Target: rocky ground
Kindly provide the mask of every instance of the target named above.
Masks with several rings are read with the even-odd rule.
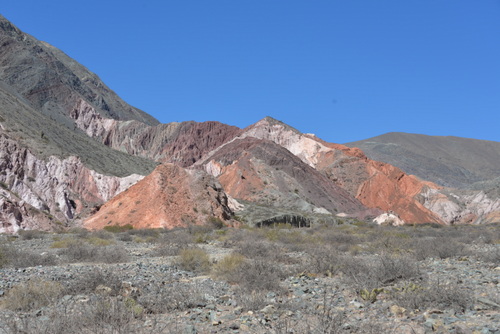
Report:
[[[18,237],[2,236],[0,296],[0,333],[357,333],[500,333],[500,232],[498,226],[449,228],[421,227],[379,227],[350,225],[291,229],[284,227],[276,229],[217,229],[197,228],[172,231],[138,230],[91,233],[81,230],[66,234],[24,233]]]

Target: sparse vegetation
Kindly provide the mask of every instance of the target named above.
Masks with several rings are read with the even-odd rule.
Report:
[[[115,233],[125,232],[131,230],[133,230],[133,226],[129,224],[125,224],[127,225],[113,225],[105,226],[103,229],[108,232]]]
[[[30,266],[16,283],[2,289],[6,292],[0,299],[0,333],[41,332],[60,333],[81,331],[85,328],[101,333],[154,332],[162,333],[185,332],[188,323],[202,333],[215,326],[241,326],[241,332],[269,333],[342,333],[355,332],[364,333],[397,332],[401,329],[392,321],[397,317],[416,330],[424,325],[416,319],[435,311],[436,319],[456,315],[455,322],[471,321],[471,314],[494,311],[500,300],[492,293],[495,283],[493,270],[498,263],[500,232],[498,226],[436,228],[432,226],[380,227],[346,222],[342,225],[316,225],[310,228],[297,229],[279,225],[274,228],[247,228],[239,229],[196,227],[168,231],[162,230],[90,231],[74,229],[64,234],[50,234],[39,232],[25,232],[17,238],[4,238],[0,250],[0,261],[10,277]],[[25,249],[31,243],[43,248]],[[482,274],[490,271],[489,279]]]

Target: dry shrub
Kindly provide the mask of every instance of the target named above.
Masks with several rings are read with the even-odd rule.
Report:
[[[89,238],[95,237],[96,238],[108,240],[114,239],[114,237],[113,233],[103,230],[96,230],[98,231],[94,231],[89,234]]]
[[[426,310],[432,308],[444,309],[451,308],[458,312],[463,312],[473,306],[474,301],[472,293],[466,290],[457,284],[443,284],[439,282],[430,282],[424,286],[420,286],[413,284],[408,284],[398,289],[394,289],[391,294],[392,299],[394,299],[398,305],[411,310]]]
[[[54,237],[55,240],[54,241],[51,245],[50,247],[53,248],[67,248],[73,245],[82,244],[83,241],[75,239],[76,238],[70,237],[69,237],[61,239],[58,237]]]
[[[29,251],[24,251],[12,249],[4,249],[3,253],[5,257],[4,258],[5,263],[3,264],[10,266],[18,268],[30,267],[39,266],[51,266],[57,264],[57,260],[56,256],[52,254],[44,253],[40,254]]]
[[[131,224],[127,224],[125,225],[113,225],[105,226],[103,229],[108,232],[115,233],[125,232],[128,231],[133,230],[133,226]]]
[[[62,285],[56,282],[46,281],[39,279],[35,279],[15,286],[8,291],[3,299],[2,304],[3,307],[14,311],[31,311],[49,305],[57,300],[57,298],[61,296],[64,290]]]
[[[95,269],[91,271],[84,273],[80,275],[74,280],[67,283],[65,290],[65,294],[73,295],[86,294],[90,294],[95,292],[98,286],[103,286],[107,287],[111,289],[109,295],[114,296],[118,295],[120,293],[122,286],[122,282],[120,278],[116,275],[110,272],[99,270],[101,269]]]
[[[486,250],[482,250],[474,252],[473,255],[479,260],[487,263],[491,263],[496,266],[500,266],[500,247],[495,247],[497,248]]]
[[[159,314],[163,314],[169,311],[181,311],[197,307],[203,306],[206,302],[205,294],[203,290],[193,283],[173,282],[173,283],[151,286],[150,290],[140,295],[137,300],[140,305],[142,305],[147,313]]]
[[[211,264],[209,256],[205,251],[199,248],[189,248],[187,249],[182,249],[179,254],[179,257],[176,262],[177,265],[184,270],[202,273],[210,271]]]
[[[191,245],[194,241],[194,238],[192,234],[191,235],[187,229],[176,229],[168,231],[167,230],[162,233],[158,241],[158,245],[155,249],[154,253],[158,256],[171,256],[178,255],[181,250],[187,248],[190,243]]]
[[[309,256],[307,257],[304,270],[311,273],[331,275],[337,273],[341,265],[339,252],[335,248],[331,246],[315,245],[311,245],[306,251]]]
[[[428,258],[438,258],[442,259],[459,256],[466,255],[467,251],[465,244],[455,240],[450,237],[440,237],[436,238],[415,239],[410,245],[417,260],[424,260]]]
[[[249,291],[241,287],[237,287],[235,290],[236,300],[238,304],[244,309],[250,311],[256,311],[261,309],[268,305],[268,302],[266,296],[266,292],[258,290]]]
[[[237,253],[233,253],[224,257],[224,258],[215,264],[212,268],[212,275],[216,278],[223,279],[231,283],[236,283],[239,277],[238,273],[241,267],[244,263],[245,259],[242,255]]]
[[[374,259],[370,259],[346,256],[342,258],[342,265],[341,270],[346,275],[347,281],[355,290],[359,292],[363,290],[372,291],[383,286],[394,283],[398,281],[416,277],[421,275],[416,261],[412,258],[405,256],[382,255]]]
[[[64,302],[61,307],[44,310],[43,316],[25,315],[21,317],[15,314],[4,315],[0,314],[0,333],[29,333],[62,334],[73,333],[127,334],[130,333],[140,334],[163,333],[172,333],[166,325],[153,319],[148,321],[148,326],[144,326],[141,308],[128,299],[124,300],[102,296],[91,298],[87,303],[80,303],[76,306],[73,302]]]
[[[112,298],[106,296],[97,298],[83,306],[81,310],[80,321],[81,325],[86,324],[83,328],[89,329],[91,333],[113,333],[120,334],[131,333],[135,332],[134,319],[142,315],[142,310],[125,301]]]
[[[39,239],[43,239],[47,234],[48,233],[43,231],[37,230],[21,230],[20,232],[19,230],[19,235],[20,239],[25,240]]]
[[[72,244],[68,247],[59,251],[59,255],[66,257],[67,261],[72,263],[77,262],[86,262],[109,263],[120,263],[129,261],[129,256],[126,250],[123,246],[97,246],[84,243],[75,243],[77,244]]]
[[[271,291],[280,292],[282,289],[280,285],[280,280],[286,278],[287,273],[275,263],[267,261],[263,259],[258,259],[260,260],[247,261],[242,264],[234,275],[235,279],[241,288],[249,292],[254,291]]]
[[[161,229],[134,229],[129,231],[128,230],[128,234],[144,238],[149,239],[147,238],[157,239],[160,235]]]
[[[285,263],[289,263],[291,261],[290,257],[285,254],[284,249],[274,242],[270,242],[265,240],[252,241],[248,240],[243,240],[237,244],[236,248],[237,252],[249,259],[264,259],[270,261]]]

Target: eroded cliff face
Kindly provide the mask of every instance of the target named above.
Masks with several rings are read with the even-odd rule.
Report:
[[[100,174],[86,167],[79,158],[73,156],[63,159],[53,156],[43,160],[34,155],[28,148],[22,146],[2,131],[0,135],[0,181],[3,188],[0,198],[0,203],[3,209],[0,221],[0,231],[9,232],[14,232],[20,229],[39,229],[48,230],[57,226],[62,227],[82,214],[84,215],[91,211],[94,206],[100,205],[139,180],[143,177],[137,174],[122,178]]]
[[[228,205],[228,199],[221,186],[217,180],[200,170],[188,170],[173,164],[164,164],[159,166],[149,175],[105,204],[99,211],[84,222],[84,226],[90,229],[100,229],[110,225],[124,225],[129,224],[137,228],[169,228],[209,224],[214,217],[231,224],[230,218],[232,213]]]
[[[428,208],[432,211],[448,224],[471,224],[494,223],[500,223],[500,199],[491,199],[482,191],[478,192],[454,190],[441,191],[430,188],[419,194],[420,200],[424,206]]]
[[[93,106],[83,100],[79,100],[70,113],[70,117],[74,120],[76,126],[89,136],[112,148],[134,155],[145,157],[163,163],[174,163],[183,167],[188,167],[200,159],[207,153],[230,140],[239,134],[241,130],[236,127],[212,121],[199,123],[195,122],[170,123],[151,126],[135,121],[117,121],[113,119],[105,118],[95,110]]]

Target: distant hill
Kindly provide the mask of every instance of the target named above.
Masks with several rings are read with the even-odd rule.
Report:
[[[445,137],[403,133],[388,133],[383,135],[363,140],[344,144],[350,147],[357,147],[363,150],[369,158],[388,163],[400,168],[407,173],[415,175],[423,179],[431,181],[443,186],[460,188],[483,189],[492,188],[500,176],[500,142],[489,141],[447,136]]]

